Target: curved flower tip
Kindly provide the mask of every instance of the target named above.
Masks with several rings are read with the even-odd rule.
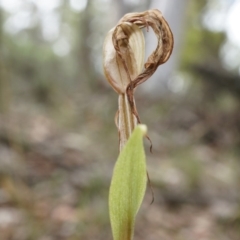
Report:
[[[127,88],[131,90],[131,92],[140,84],[146,81],[156,70],[158,66],[166,62],[169,58],[172,52],[174,42],[173,35],[169,26],[159,10],[154,9],[138,13],[128,13],[119,21],[116,27],[109,31],[105,40],[103,48],[104,60],[103,58],[104,71],[107,79],[110,84],[117,93],[122,94],[126,92]],[[145,27],[147,28],[151,27],[155,33],[158,41],[157,46],[153,53],[148,57],[147,62],[143,66],[145,47],[144,38],[141,30],[140,29]]]

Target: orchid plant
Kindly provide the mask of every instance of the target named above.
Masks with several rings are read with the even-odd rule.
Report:
[[[146,160],[143,143],[143,136],[147,136],[147,127],[141,124],[134,98],[134,92],[137,86],[141,84],[151,77],[159,66],[167,61],[172,53],[173,45],[173,36],[170,27],[159,10],[155,9],[137,13],[130,13],[125,15],[114,28],[109,31],[106,37],[103,48],[103,64],[105,76],[112,87],[118,94],[118,110],[115,119],[119,134],[119,145],[120,153],[115,165],[112,178],[109,194],[109,209],[112,231],[114,240],[132,240],[133,236],[135,219],[143,199],[146,189],[147,177]],[[158,40],[156,48],[144,64],[145,46],[144,36],[141,29],[144,28],[149,29],[150,26],[153,30]]]

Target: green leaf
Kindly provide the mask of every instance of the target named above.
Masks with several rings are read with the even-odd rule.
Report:
[[[147,129],[145,125],[138,125],[133,132],[119,156],[115,165],[114,171],[110,188],[109,199],[109,206],[110,218],[114,240],[131,240],[133,237],[135,218],[143,199],[145,193],[147,180],[145,154],[143,144],[143,137],[146,133]]]

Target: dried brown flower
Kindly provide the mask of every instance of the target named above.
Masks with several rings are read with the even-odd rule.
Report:
[[[169,26],[159,10],[154,9],[138,13],[130,13],[125,15],[118,23],[116,27],[109,31],[105,41],[103,49],[104,57],[104,71],[107,79],[113,88],[119,95],[119,108],[116,123],[118,127],[120,136],[120,148],[121,150],[137,123],[140,123],[140,119],[138,115],[134,99],[134,89],[153,75],[157,68],[168,60],[172,52],[173,46],[173,35]],[[156,49],[153,52],[148,58],[146,63],[144,65],[144,60],[145,44],[143,35],[141,29],[145,27],[153,29],[158,41]]]

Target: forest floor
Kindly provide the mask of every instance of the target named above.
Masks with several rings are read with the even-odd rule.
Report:
[[[52,119],[46,115],[25,113],[1,116],[0,143],[0,226],[1,240],[67,240],[92,239],[101,240],[112,239],[108,213],[108,192],[114,161],[117,155],[117,132],[113,124],[111,129],[90,121],[84,129],[64,130]],[[182,129],[169,133],[162,131],[161,135],[154,132],[159,126],[149,123],[150,133],[154,146],[153,155],[148,150],[149,144],[146,140],[147,163],[155,200],[151,205],[152,196],[149,187],[137,218],[134,240],[159,240],[240,240],[240,215],[239,166],[238,155],[212,143],[194,142]],[[106,141],[100,141],[104,135]],[[115,141],[113,145],[109,143]]]

